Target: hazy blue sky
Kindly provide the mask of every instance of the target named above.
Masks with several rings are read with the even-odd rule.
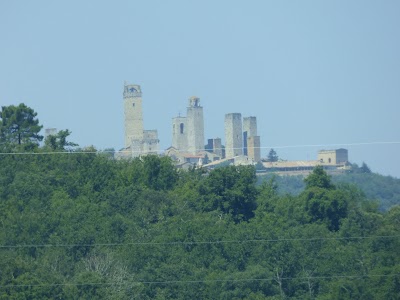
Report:
[[[318,149],[338,148],[334,144],[368,143],[363,145],[344,145],[349,151],[350,160],[359,164],[364,160],[373,171],[400,177],[400,1],[315,1],[72,1],[63,1],[0,1],[0,105],[9,105],[24,102],[38,113],[39,120],[44,126],[72,130],[71,140],[82,146],[94,145],[99,149],[110,147],[120,149],[123,145],[123,101],[122,96],[124,80],[141,85],[143,93],[144,124],[146,129],[158,129],[161,148],[166,149],[171,143],[171,119],[179,113],[185,115],[188,98],[193,95],[200,97],[205,116],[205,137],[224,137],[224,114],[238,111],[244,116],[256,116],[262,147],[274,147],[282,158],[293,160],[316,159]],[[278,146],[317,145],[323,146],[283,148]],[[383,144],[379,142],[398,142],[393,144]]]

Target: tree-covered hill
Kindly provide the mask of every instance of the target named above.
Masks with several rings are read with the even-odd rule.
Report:
[[[366,172],[368,173],[354,172],[349,173],[337,174],[332,175],[332,182],[339,185],[342,184],[350,184],[354,185],[364,193],[368,199],[377,201],[380,210],[385,211],[389,210],[393,205],[400,205],[400,179],[389,176],[384,176],[376,173]],[[278,193],[283,194],[288,193],[294,195],[300,194],[305,189],[304,176],[276,176],[272,174],[263,176],[259,176],[258,181],[260,183],[273,177],[277,183],[278,187]]]
[[[207,174],[200,170],[178,171],[167,157],[146,156],[139,159],[117,161],[102,153],[78,151],[52,154],[39,148],[35,154],[0,154],[0,299],[286,299],[398,299],[400,294],[400,210],[398,206],[382,214],[353,186],[336,185],[322,169],[316,169],[307,179],[305,188],[299,195],[281,195],[277,193],[276,182],[272,181],[257,185],[255,171],[252,167],[227,167],[214,170]]]
[[[276,177],[257,184],[256,169],[250,166],[228,166],[208,172],[201,169],[177,170],[168,157],[146,156],[129,160],[114,160],[109,153],[99,152],[94,148],[76,149],[76,145],[68,141],[69,131],[63,130],[48,137],[41,146],[40,126],[34,111],[24,105],[2,107],[0,126],[0,299],[400,299],[400,206],[392,206],[384,212],[354,185],[337,183],[319,166],[302,182],[295,184],[295,190],[302,184],[302,191],[282,194],[278,190],[290,186],[286,181],[297,179]],[[381,191],[374,173],[361,182],[377,182],[371,191]]]

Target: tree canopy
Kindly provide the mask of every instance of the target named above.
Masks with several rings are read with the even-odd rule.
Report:
[[[337,183],[319,166],[304,181],[305,188],[296,195],[278,193],[279,185],[288,185],[277,177],[258,185],[254,166],[227,166],[209,171],[201,169],[177,170],[169,158],[152,155],[117,161],[109,153],[99,152],[95,148],[60,151],[72,146],[67,140],[70,131],[66,130],[46,141],[44,146],[36,149],[34,155],[0,154],[0,299],[333,299],[398,299],[400,294],[400,208],[395,205],[387,212],[379,212],[375,202],[370,200],[354,185]],[[374,174],[358,173],[368,179]]]
[[[257,186],[254,167],[245,166],[230,166],[206,172],[200,169],[177,171],[168,158],[153,156],[124,160],[115,160],[92,148],[91,151],[63,152],[45,155],[0,155],[0,216],[2,229],[0,233],[0,299],[165,299],[279,299],[283,298],[304,299],[395,299],[400,292],[399,277],[399,208],[394,206],[388,213],[381,213],[355,187],[333,184],[323,170],[316,169],[307,179],[308,185],[298,196],[278,195],[275,179]]]
[[[28,148],[34,146],[38,146],[39,142],[44,138],[39,133],[42,128],[39,124],[39,120],[36,118],[37,114],[33,109],[22,103],[17,106],[12,105],[8,106],[2,106],[2,109],[0,113],[0,143],[3,145],[13,146],[14,145],[24,145]]]
[[[268,154],[267,157],[267,161],[270,162],[275,162],[279,160],[279,158],[275,150],[273,149],[271,149]]]
[[[67,137],[72,133],[67,129],[65,130],[61,130],[55,134],[49,135],[45,140],[45,147],[47,147],[54,151],[61,150],[66,150],[67,147],[73,147],[78,146],[78,144],[68,141],[67,142]]]

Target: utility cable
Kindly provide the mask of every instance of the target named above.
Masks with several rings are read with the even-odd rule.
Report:
[[[300,148],[327,147],[350,146],[355,146],[378,145],[391,145],[400,144],[400,141],[377,141],[373,142],[347,143],[325,144],[317,144],[295,145],[290,145],[254,147],[254,148],[259,149],[277,149]],[[100,150],[92,151],[90,150],[86,151],[82,150],[76,151],[72,150],[60,151],[36,152],[6,152],[0,153],[0,155],[45,155],[68,154],[90,154],[113,153],[117,154],[136,153],[142,153],[142,151],[138,151],[126,149],[117,151],[107,150]],[[231,150],[243,149],[242,147],[238,148],[214,148],[213,150],[222,150],[233,149]],[[190,151],[187,149],[176,149],[177,152],[182,152],[184,153]],[[160,150],[156,153],[161,154],[168,152],[167,150]],[[198,152],[207,152],[208,149],[199,149]]]
[[[121,283],[122,282],[90,283],[53,283],[45,284],[47,283],[39,284],[14,284],[0,285],[0,288],[6,288],[29,287],[50,287],[73,286],[117,286],[128,285],[151,284],[192,284],[199,283],[230,282],[239,282],[262,281],[274,281],[278,278],[251,278],[243,279],[227,279],[193,280],[180,280],[158,281],[128,281]],[[343,278],[350,279],[363,278],[374,277],[372,278],[381,277],[393,277],[400,276],[400,273],[396,273],[392,274],[381,274],[359,275],[335,275],[327,276],[293,277],[282,277],[278,280],[308,280],[315,279],[313,280],[330,279],[338,279]]]
[[[377,239],[381,238],[384,239],[395,238],[399,238],[400,235],[384,235],[380,236],[368,236],[346,237],[325,237],[303,238],[287,238],[265,239],[234,240],[203,241],[186,241],[164,242],[140,242],[118,243],[104,243],[82,244],[32,244],[10,245],[0,245],[0,249],[33,248],[39,248],[62,247],[66,248],[79,247],[105,247],[128,246],[135,246],[158,245],[190,245],[213,244],[224,244],[259,243],[270,243],[274,242],[297,241],[309,241],[340,240],[354,240]]]

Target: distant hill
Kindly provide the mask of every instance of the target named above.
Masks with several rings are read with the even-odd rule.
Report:
[[[359,188],[365,194],[368,199],[379,201],[379,207],[381,211],[388,211],[392,206],[400,204],[400,179],[389,176],[385,176],[374,173],[345,173],[347,174],[332,175],[332,182],[336,184],[344,183],[353,184]],[[278,192],[281,194],[286,194],[297,195],[303,191],[305,187],[305,185],[303,181],[304,177],[300,175],[296,176],[280,176],[269,174],[264,176],[259,176],[259,182],[270,179],[275,176],[275,180],[278,186]]]

